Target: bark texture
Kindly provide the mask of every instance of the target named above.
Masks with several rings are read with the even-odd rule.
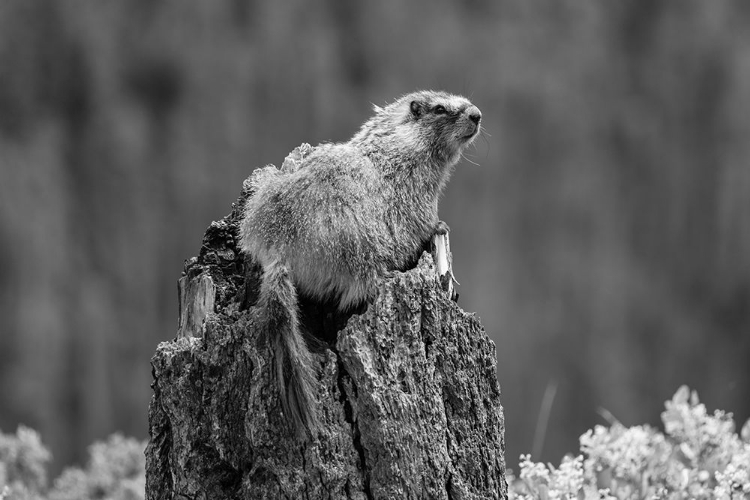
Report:
[[[152,360],[154,394],[149,409],[150,441],[147,451],[147,499],[181,498],[200,499],[268,498],[353,499],[464,499],[505,497],[504,423],[496,372],[495,347],[474,315],[463,312],[442,288],[429,252],[424,254],[415,268],[384,280],[376,300],[353,315],[343,316],[325,304],[301,303],[303,326],[319,340],[312,345],[320,362],[319,398],[324,431],[307,443],[295,439],[283,415],[274,382],[271,344],[257,334],[258,312],[254,306],[261,271],[236,252],[235,239],[244,193],[230,215],[208,227],[199,257],[187,261],[180,283],[180,315],[177,339],[160,344]]]

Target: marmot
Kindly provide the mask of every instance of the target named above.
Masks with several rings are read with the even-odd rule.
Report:
[[[383,108],[374,105],[374,114],[347,143],[319,145],[294,168],[281,170],[271,166],[255,171],[249,180],[253,194],[247,200],[240,229],[240,248],[263,267],[263,276],[258,303],[262,310],[265,331],[278,332],[273,340],[277,380],[284,412],[292,420],[298,435],[314,434],[319,426],[316,397],[314,360],[301,333],[298,318],[298,292],[322,301],[334,300],[342,312],[373,298],[380,278],[415,261],[425,244],[437,232],[448,228],[438,220],[438,198],[462,152],[480,132],[481,111],[464,97],[436,91],[419,91],[404,96]]]

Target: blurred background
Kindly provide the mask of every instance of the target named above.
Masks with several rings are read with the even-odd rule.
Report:
[[[173,339],[177,325],[177,283],[185,259],[197,254],[205,227],[228,213],[252,169],[281,161],[297,144],[347,140],[378,105],[421,87],[467,94],[482,109],[487,136],[477,142],[457,169],[441,203],[441,217],[449,224],[462,308],[477,312],[495,343],[506,417],[507,463],[515,468],[519,453],[534,452],[534,460],[554,461],[578,449],[577,436],[602,421],[601,407],[625,424],[658,423],[663,404],[682,383],[696,389],[709,408],[732,411],[740,424],[750,416],[750,4],[744,0],[634,0],[614,2],[544,0],[367,2],[336,1],[195,1],[3,0],[0,4],[0,430],[11,433],[20,422],[39,430],[55,456],[54,470],[84,459],[86,445],[115,431],[146,438],[151,356],[159,342]],[[545,391],[552,395],[546,437],[535,436]]]

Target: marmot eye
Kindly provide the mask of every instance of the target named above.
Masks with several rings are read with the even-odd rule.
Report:
[[[447,112],[446,108],[445,107],[441,105],[437,105],[433,110],[434,113],[438,115],[446,114]]]

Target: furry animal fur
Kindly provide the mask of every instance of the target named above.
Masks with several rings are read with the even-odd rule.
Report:
[[[295,170],[281,171],[272,166],[255,171],[249,180],[254,194],[248,199],[240,229],[240,248],[263,267],[264,273],[259,302],[264,314],[265,330],[273,337],[277,380],[285,414],[291,419],[298,434],[315,433],[319,426],[314,361],[301,334],[297,313],[297,293],[316,299],[336,301],[340,310],[344,311],[372,298],[377,289],[377,281],[390,271],[402,269],[417,258],[425,243],[438,228],[438,198],[462,152],[480,132],[480,110],[464,97],[436,91],[419,91],[404,96],[383,108],[375,106],[374,114],[348,142],[318,145]]]

